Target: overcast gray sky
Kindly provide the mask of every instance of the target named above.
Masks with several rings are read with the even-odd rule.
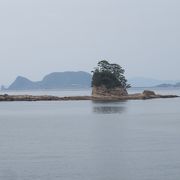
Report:
[[[22,75],[34,80],[40,80],[45,74],[56,71],[77,70],[91,71],[98,61],[102,59],[106,59],[112,62],[118,63],[125,68],[127,77],[141,76],[162,79],[180,79],[180,1],[178,0],[0,0],[0,84],[7,85],[15,79],[17,75]]]

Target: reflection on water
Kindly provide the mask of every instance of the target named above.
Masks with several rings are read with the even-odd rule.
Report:
[[[18,177],[17,173],[9,169],[4,170],[0,171],[0,179],[7,180],[17,180],[18,178]]]
[[[93,101],[93,112],[99,114],[120,114],[124,112],[125,112],[126,108],[125,103],[125,101],[121,102],[103,102],[97,101],[99,102]]]
[[[110,114],[121,113],[125,111],[125,107],[110,106],[101,106],[99,107],[93,107],[93,112],[100,114]]]

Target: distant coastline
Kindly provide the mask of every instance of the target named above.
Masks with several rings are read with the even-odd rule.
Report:
[[[180,81],[179,83],[173,84],[169,84],[163,83],[165,84],[160,84],[154,87],[167,88],[180,88]]]
[[[25,77],[19,76],[15,79],[15,80],[10,86],[6,88],[3,86],[2,85],[1,90],[5,91],[9,90],[12,91],[31,90],[49,90],[68,89],[88,88],[92,87],[91,86],[91,81],[92,77],[89,73],[82,71],[75,72],[71,71],[68,71],[64,72],[54,72],[47,75],[40,81],[32,81]]]

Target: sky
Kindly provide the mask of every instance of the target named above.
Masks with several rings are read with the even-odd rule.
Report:
[[[85,71],[90,72],[96,65],[98,61],[105,59],[110,62],[120,64],[126,71],[127,78],[136,77],[148,77],[165,80],[180,80],[180,73],[179,69],[180,65],[180,0],[0,0],[0,84],[9,85],[19,75],[24,76],[32,80],[41,80],[43,76],[52,72],[71,71]]]

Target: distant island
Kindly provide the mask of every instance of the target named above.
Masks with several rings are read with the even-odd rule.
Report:
[[[160,84],[154,87],[167,88],[180,88],[180,81],[179,83],[173,84],[165,84],[167,83]]]
[[[55,72],[47,75],[40,81],[32,81],[24,77],[20,76],[18,76],[14,82],[7,88],[3,88],[2,90],[46,90],[65,89],[72,89],[85,88],[89,88],[91,87],[91,83],[92,75],[89,73],[82,71],[75,72],[71,71],[68,71],[64,72]]]
[[[131,85],[133,87],[180,87],[180,80],[161,80],[152,78],[140,77],[135,77],[133,78],[129,78],[128,81]]]

